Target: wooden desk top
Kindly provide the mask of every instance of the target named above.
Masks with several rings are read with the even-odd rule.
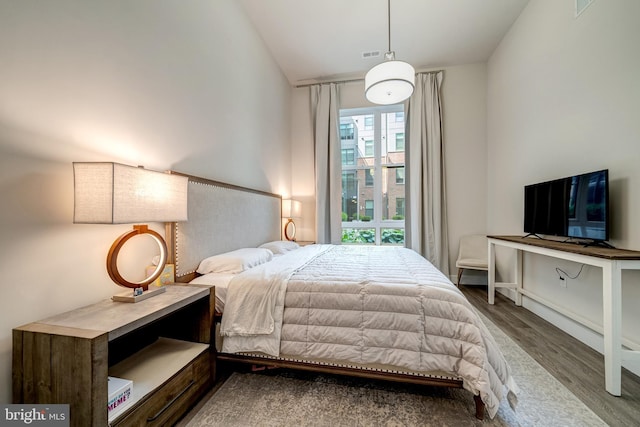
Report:
[[[489,235],[488,238],[523,244],[557,250],[577,254],[613,260],[640,260],[640,251],[636,251],[621,249],[609,248],[594,246],[584,246],[584,243],[572,243],[546,239],[541,239],[536,237]]]

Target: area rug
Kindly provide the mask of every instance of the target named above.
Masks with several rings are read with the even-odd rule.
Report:
[[[263,426],[443,426],[606,426],[604,422],[488,319],[480,313],[483,320],[493,335],[511,366],[514,377],[520,388],[517,407],[514,412],[504,398],[494,419],[476,420],[472,394],[463,390],[400,384],[319,374],[279,370],[262,373],[233,373],[214,395],[204,404],[188,423],[189,427],[221,426],[230,427]]]

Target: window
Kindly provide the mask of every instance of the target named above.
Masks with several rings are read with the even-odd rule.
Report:
[[[364,122],[365,124],[364,129],[367,130],[372,130],[374,126],[374,116],[372,115],[368,115],[364,117]]]
[[[365,140],[365,156],[368,157],[373,157],[374,155],[374,142],[371,138],[371,140]]]
[[[405,214],[405,199],[403,198],[396,198],[396,209],[395,216],[404,218]]]
[[[353,140],[354,138],[354,124],[352,123],[341,123],[340,126],[340,136],[341,140]]]
[[[348,149],[343,149],[341,150],[342,156],[342,165],[355,165],[355,150],[352,148]]]
[[[343,155],[342,168],[342,242],[347,243],[370,244],[404,244],[405,191],[404,180],[405,155],[404,150],[404,117],[403,104],[396,105],[340,110],[340,124],[341,134],[353,135],[354,139],[341,138],[341,147]]]
[[[404,133],[405,132],[400,132],[395,134],[395,150],[398,151],[404,151],[405,147],[404,142],[405,144]]]
[[[370,187],[374,185],[373,169],[366,169],[365,172],[365,185],[368,187]]]
[[[364,220],[370,220],[374,215],[374,201],[372,200],[365,200],[365,215]]]
[[[357,208],[358,180],[356,175],[356,171],[342,171],[342,221],[351,221],[358,216]]]

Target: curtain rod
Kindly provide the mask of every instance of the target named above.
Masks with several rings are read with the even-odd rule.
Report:
[[[296,85],[293,87],[297,88],[301,88],[308,87],[320,84],[325,84],[336,83],[334,84],[347,83],[364,81],[364,78],[357,78],[355,79],[338,80],[330,81],[326,81]],[[419,71],[415,74],[426,73],[435,73],[445,71],[443,68],[438,70],[431,70]]]
[[[358,78],[356,79],[339,80],[331,81],[327,81],[297,85],[296,84],[295,88],[301,88],[313,86],[319,84],[324,84],[337,83],[335,84],[344,83],[357,82],[364,81],[364,78]]]

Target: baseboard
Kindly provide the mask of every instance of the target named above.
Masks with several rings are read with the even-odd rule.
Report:
[[[524,296],[523,297],[523,307],[542,318],[601,354],[604,354],[604,345],[603,336],[596,332],[540,303]],[[640,363],[629,361],[623,362],[622,366],[636,375],[640,377]],[[511,289],[502,288],[495,290],[515,302],[515,291]]]

